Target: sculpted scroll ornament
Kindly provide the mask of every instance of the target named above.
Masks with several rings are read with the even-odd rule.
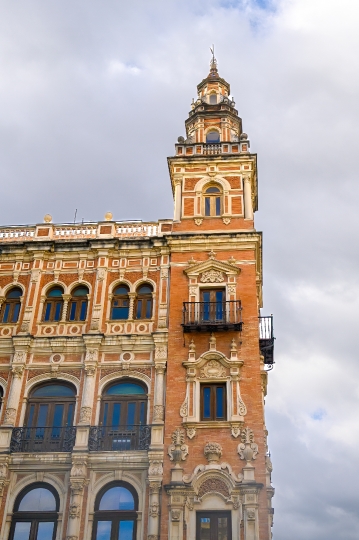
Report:
[[[183,418],[188,416],[188,397],[186,397],[180,408],[180,416]]]
[[[246,405],[244,403],[240,395],[238,395],[238,412],[240,416],[245,416],[247,413]]]
[[[199,280],[203,283],[219,283],[224,281],[224,277],[223,272],[218,271],[214,270],[211,270],[204,272]]]
[[[252,430],[248,426],[242,430],[241,435],[241,442],[238,446],[237,450],[239,455],[242,460],[246,460],[248,462],[255,459],[258,453],[258,445],[254,441],[254,435]]]
[[[170,456],[170,460],[175,462],[177,466],[181,460],[185,460],[188,454],[188,445],[184,444],[185,440],[185,432],[178,427],[172,434],[171,438],[173,444],[169,446],[168,451],[168,455]]]
[[[203,378],[222,378],[226,376],[226,371],[224,367],[219,362],[215,360],[211,360],[201,369],[201,373],[200,377]]]

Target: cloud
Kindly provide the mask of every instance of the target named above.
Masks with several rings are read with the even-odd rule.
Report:
[[[79,219],[98,220],[110,209],[116,219],[158,219],[172,216],[173,207],[166,157],[173,154],[176,138],[184,133],[184,125],[197,84],[208,74],[210,45],[214,42],[220,74],[228,80],[259,165],[259,211],[256,217],[256,228],[264,231],[264,311],[275,315],[275,368],[269,375],[269,391],[266,402],[269,441],[274,467],[273,478],[276,489],[274,539],[309,540],[357,539],[359,493],[353,478],[357,467],[359,379],[357,340],[359,289],[358,267],[359,255],[357,142],[359,137],[359,77],[357,65],[359,4],[353,0],[295,0],[226,2],[218,0],[184,0],[180,3],[138,0],[125,4],[111,0],[105,3],[77,1],[47,2],[19,2],[3,4],[0,25],[0,168],[3,223],[39,222],[48,211],[57,222],[72,221],[76,207]]]

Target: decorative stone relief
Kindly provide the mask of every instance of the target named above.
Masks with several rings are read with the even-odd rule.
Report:
[[[88,377],[93,377],[95,374],[96,370],[95,366],[91,365],[87,365],[89,366],[85,366],[85,370],[87,378]]]
[[[75,461],[72,466],[71,472],[70,475],[72,477],[78,477],[85,476],[86,474],[86,463],[83,461]]]
[[[164,419],[164,409],[165,409],[163,405],[154,405],[153,416],[153,420],[159,421],[163,421]]]
[[[5,463],[1,463],[0,466],[0,498],[3,494],[3,493],[5,486],[10,482],[7,480],[8,468],[8,464],[7,462]]]
[[[163,359],[167,358],[167,346],[165,345],[156,345],[155,352],[155,359]]]
[[[149,476],[162,476],[163,474],[163,469],[162,462],[158,460],[153,460],[155,461],[151,461],[150,464],[148,472]]]
[[[229,217],[223,217],[222,220],[225,225],[226,225],[230,224],[231,220],[231,218]]]
[[[228,294],[232,294],[230,295],[236,294],[236,285],[234,284],[232,284],[227,286],[227,290]]]
[[[186,432],[187,436],[189,439],[193,439],[196,434],[196,428],[194,427],[187,427]]]
[[[7,408],[5,412],[4,419],[4,424],[6,424],[13,425],[15,421],[16,415],[16,409],[11,408]]]
[[[177,509],[172,509],[171,512],[171,518],[172,522],[179,522],[180,520],[181,514],[181,510]]]
[[[155,517],[159,516],[160,510],[160,506],[156,501],[149,506],[149,515],[153,517]]]
[[[190,296],[196,296],[198,289],[198,287],[196,286],[190,286],[189,288],[189,292]]]
[[[85,358],[85,362],[97,362],[98,358],[98,350],[96,349],[88,349],[86,352]]]
[[[258,445],[254,441],[254,435],[252,430],[248,426],[242,430],[241,435],[241,442],[238,446],[237,450],[239,455],[242,460],[246,460],[248,462],[255,459],[258,453]]]
[[[194,221],[197,226],[200,226],[202,224],[203,220],[203,218],[195,218]]]
[[[13,358],[13,362],[16,363],[24,363],[26,360],[26,352],[24,351],[16,351]]]
[[[104,280],[106,274],[105,269],[101,268],[100,267],[97,271],[97,279],[100,281]]]
[[[216,351],[216,338],[214,334],[215,333],[211,333],[209,341],[209,350],[212,351]]]
[[[72,535],[70,536],[66,536],[66,540],[78,540],[78,536]]]
[[[185,432],[178,427],[172,434],[171,438],[173,444],[169,446],[168,451],[168,455],[170,456],[170,460],[176,462],[176,466],[180,461],[184,461],[188,454],[188,445],[184,444],[185,440]]]
[[[212,477],[214,478],[209,478],[204,481],[201,485],[198,492],[198,497],[201,498],[205,494],[211,492],[216,492],[221,494],[228,499],[230,495],[228,488],[224,481],[217,477]]]
[[[157,494],[159,491],[161,486],[161,482],[159,481],[150,481],[149,484],[149,490],[151,494]]]
[[[186,397],[180,408],[180,416],[183,418],[188,416],[188,397]]]
[[[215,270],[211,270],[204,272],[199,280],[203,283],[220,283],[224,281],[224,277],[223,272]]]
[[[75,518],[79,517],[80,513],[80,505],[76,503],[71,503],[69,509],[69,517],[71,518]]]
[[[255,510],[253,509],[247,509],[246,511],[247,519],[250,521],[254,521],[255,519]]]
[[[91,417],[92,408],[90,407],[81,407],[80,416],[79,422],[85,424],[86,424],[90,423]]]
[[[13,366],[12,371],[12,375],[13,373],[14,378],[16,378],[20,379],[22,376],[24,370],[24,366]]]
[[[234,438],[235,438],[239,437],[240,433],[240,426],[238,425],[234,425],[234,423],[231,427],[231,433]]]
[[[247,413],[246,405],[244,403],[240,395],[238,395],[238,412],[240,416],[245,416]]]
[[[226,371],[224,367],[219,362],[215,360],[210,360],[201,370],[200,378],[222,378],[226,376]]]
[[[209,463],[217,463],[219,460],[222,454],[222,448],[220,444],[218,443],[213,442],[209,442],[205,445],[204,450],[204,454],[207,459]]]

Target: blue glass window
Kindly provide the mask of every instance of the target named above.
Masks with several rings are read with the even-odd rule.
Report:
[[[62,297],[63,293],[63,292],[62,288],[58,287],[54,287],[48,292],[47,297]]]
[[[1,323],[16,323],[19,317],[21,305],[20,300],[21,295],[22,297],[22,291],[19,287],[11,289],[6,296],[6,300],[2,307],[1,312]]]
[[[120,285],[114,290],[114,294],[112,302],[111,311],[111,320],[124,320],[128,319],[129,313],[129,291],[128,287],[124,285]]]
[[[152,295],[153,289],[151,285],[146,284],[141,286],[137,289],[137,294],[136,317],[138,319],[150,319],[152,316]]]
[[[18,507],[18,511],[31,511],[35,512],[56,511],[57,509],[56,500],[54,494],[48,489],[41,487],[30,490],[24,497],[23,497]]]
[[[211,388],[207,387],[205,387],[203,391],[203,418],[206,419],[210,419],[211,417]]]
[[[84,286],[80,286],[75,288],[72,292],[72,297],[68,317],[68,321],[86,321],[87,311],[88,299],[87,299],[89,292],[88,288]]]
[[[144,389],[141,385],[130,382],[125,382],[121,383],[118,383],[109,387],[106,391],[105,393],[108,395],[129,395],[144,394],[146,393]]]
[[[206,143],[210,143],[212,144],[219,143],[220,141],[220,135],[218,131],[209,131],[206,136]]]
[[[217,420],[226,420],[226,388],[225,383],[216,383],[212,384],[205,384],[201,385],[201,420],[208,420],[212,421]]]
[[[67,396],[65,397],[75,396],[76,394],[75,389],[69,386],[60,384],[48,384],[35,389],[30,396],[34,397]]]
[[[129,490],[122,486],[115,486],[106,491],[103,495],[100,502],[99,506],[99,510],[105,510],[109,511],[118,510],[135,510],[135,503],[134,498],[132,494]]]

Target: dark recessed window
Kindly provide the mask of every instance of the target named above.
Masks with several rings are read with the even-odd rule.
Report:
[[[6,294],[6,298],[4,303],[1,309],[1,323],[17,323],[19,316],[21,307],[21,303],[20,299],[22,296],[22,290],[18,287],[12,289]]]
[[[59,506],[59,500],[58,495],[52,486],[45,483],[35,483],[23,490],[17,498],[15,502],[10,533],[9,540],[55,540]]]
[[[147,284],[141,286],[137,289],[136,300],[135,313],[137,319],[150,319],[152,316],[152,295],[153,289],[151,285]]]
[[[70,302],[68,310],[68,321],[85,321],[87,314],[88,299],[89,289],[84,286],[80,286],[75,288],[72,292],[72,296]]]
[[[136,527],[138,503],[137,494],[132,486],[123,482],[110,485],[105,487],[99,494],[96,500],[95,507],[94,522],[92,540],[134,540],[136,536]]]
[[[129,315],[129,288],[125,285],[121,285],[116,287],[113,293],[113,297],[111,307],[111,314],[110,318],[114,320],[123,320],[128,319]]]
[[[209,131],[206,135],[206,143],[219,143],[220,141],[220,135],[218,131]]]
[[[225,383],[220,383],[216,384],[201,384],[201,419],[205,421],[223,421],[227,419],[226,404],[226,387]]]
[[[196,512],[196,540],[232,540],[231,521],[231,512],[219,511],[208,511],[204,512]]]
[[[217,104],[217,95],[215,94],[210,94],[209,101],[210,104]]]
[[[204,200],[204,212],[205,216],[220,216],[222,213],[222,193],[220,189],[216,186],[212,186],[205,189]]]
[[[102,401],[101,414],[101,424],[104,426],[110,426],[116,428],[120,426],[128,428],[135,425],[143,425],[146,423],[147,407],[147,390],[143,385],[133,381],[123,381],[111,385],[105,390]]]
[[[224,288],[214,289],[201,289],[200,294],[201,301],[200,308],[201,310],[200,317],[202,321],[213,322],[223,321],[226,315],[225,292]]]
[[[61,320],[63,305],[63,300],[62,296],[64,293],[62,288],[57,286],[58,287],[54,287],[48,291],[44,307],[43,321],[47,322],[57,322]]]

